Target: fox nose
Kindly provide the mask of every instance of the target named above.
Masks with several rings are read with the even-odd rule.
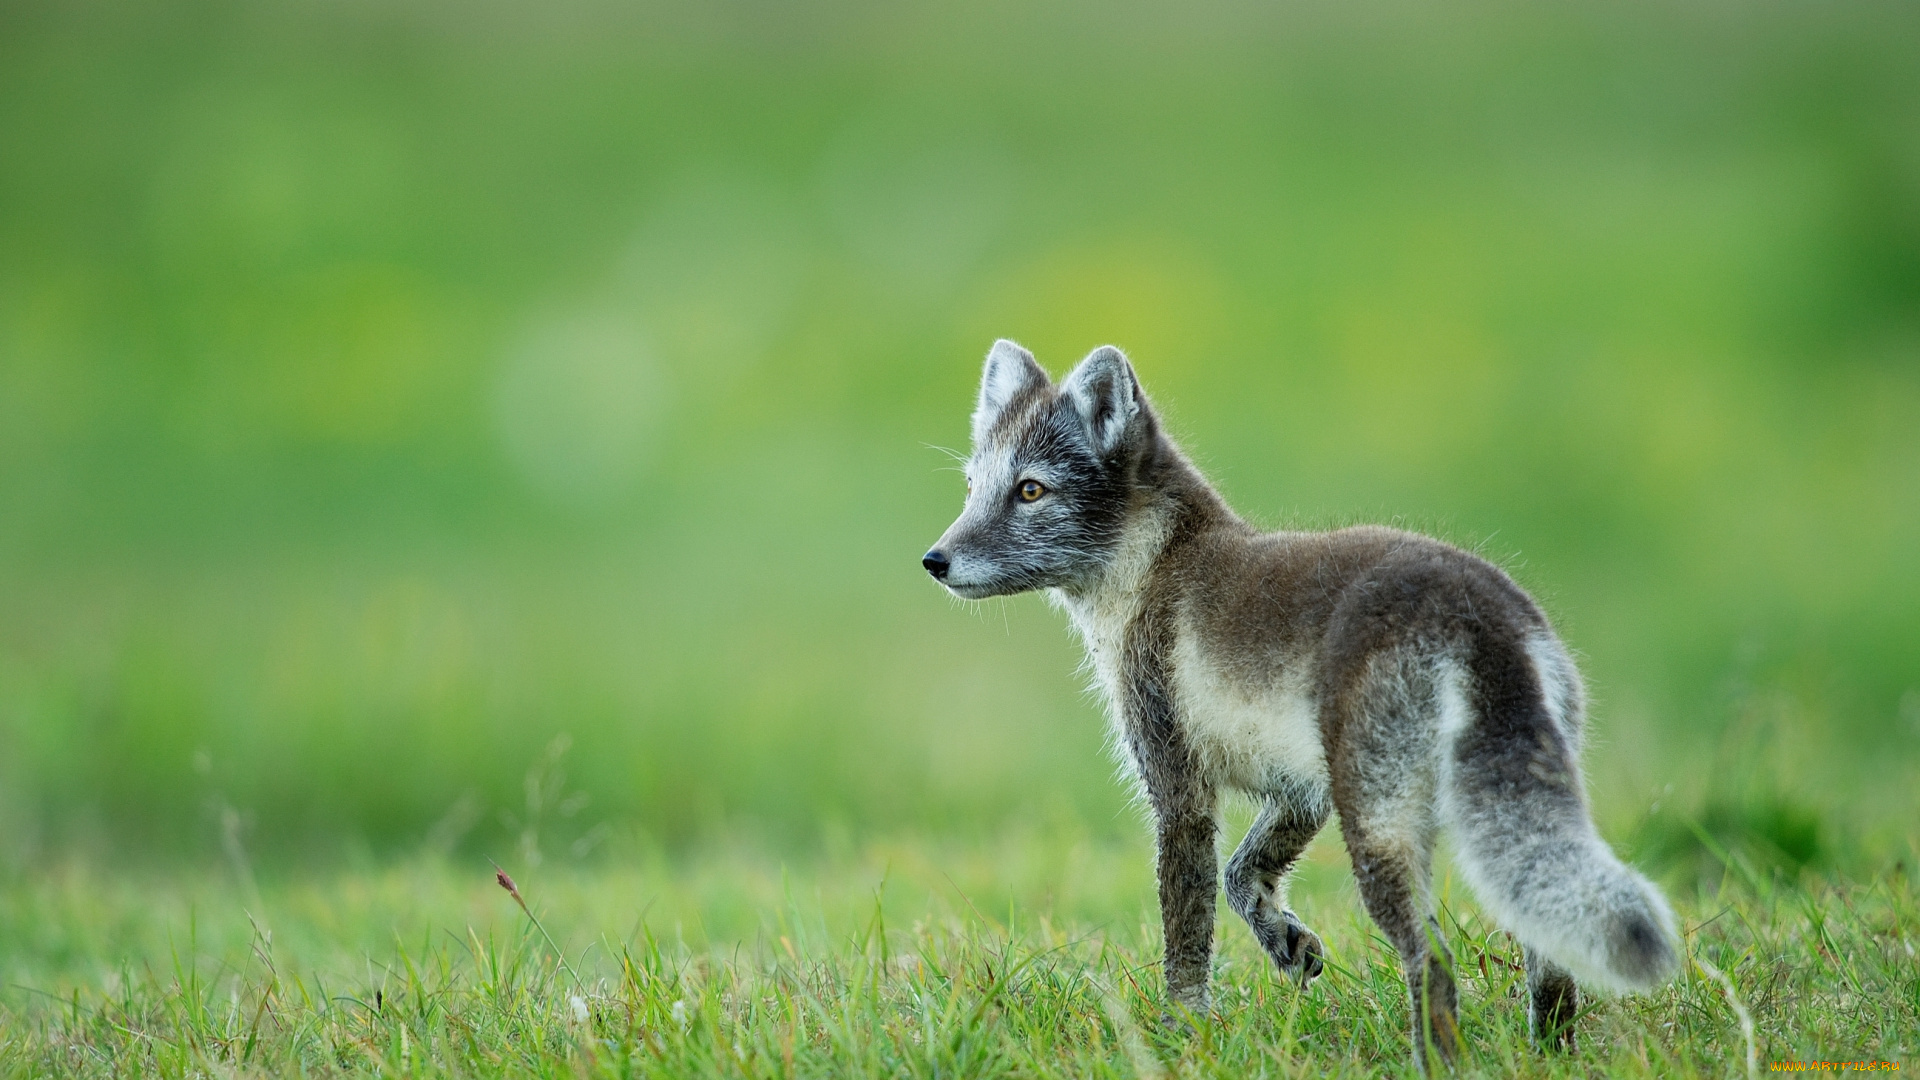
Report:
[[[948,573],[950,566],[950,561],[944,553],[936,549],[927,553],[922,560],[923,567],[936,579],[944,580]]]

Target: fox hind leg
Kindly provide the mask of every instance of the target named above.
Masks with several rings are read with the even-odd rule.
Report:
[[[1363,829],[1346,825],[1343,811],[1343,825],[1356,876],[1367,912],[1400,954],[1409,990],[1412,1035],[1416,1061],[1429,1075],[1433,1070],[1432,1054],[1438,1056],[1443,1066],[1452,1066],[1463,1049],[1457,1019],[1457,993],[1452,974],[1452,961],[1437,924],[1427,910],[1425,882],[1431,856],[1431,842],[1412,852],[1402,845],[1368,839]]]
[[[1400,955],[1410,999],[1410,1026],[1416,1064],[1428,1073],[1454,1065],[1463,1053],[1451,959],[1433,914],[1431,868],[1438,827],[1436,798],[1440,765],[1440,734],[1451,704],[1439,695],[1443,685],[1430,658],[1419,650],[1374,652],[1356,647],[1346,651],[1346,664],[1328,670],[1325,699],[1331,711],[1330,788],[1363,902],[1373,921]]]
[[[1395,724],[1397,710],[1382,707],[1353,728],[1354,735],[1343,748],[1350,755],[1335,763],[1332,792],[1361,896],[1371,918],[1400,955],[1410,996],[1411,1030],[1416,1062],[1431,1074],[1436,1055],[1443,1066],[1451,1066],[1462,1052],[1451,958],[1432,915],[1431,866],[1437,831],[1433,807],[1433,773],[1423,740],[1408,737],[1410,725]]]
[[[1284,906],[1286,874],[1328,819],[1329,811],[1321,799],[1318,805],[1270,796],[1226,867],[1225,890],[1230,906],[1244,919],[1282,974],[1305,986],[1323,970],[1321,940]]]
[[[1578,992],[1571,974],[1553,963],[1531,947],[1523,947],[1523,958],[1526,971],[1529,996],[1528,1022],[1530,1034],[1544,1049],[1572,1051],[1577,1047],[1572,1023],[1578,1011]]]

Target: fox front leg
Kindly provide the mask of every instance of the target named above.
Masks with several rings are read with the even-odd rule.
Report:
[[[1209,986],[1217,880],[1215,844],[1216,821],[1212,813],[1178,812],[1161,816],[1157,833],[1157,864],[1165,946],[1164,971],[1171,1004],[1203,1017],[1211,1007]]]
[[[1283,976],[1304,986],[1322,971],[1323,945],[1286,905],[1286,878],[1296,860],[1329,818],[1324,801],[1295,800],[1271,796],[1227,865],[1225,889],[1230,906],[1246,921]]]
[[[1125,692],[1120,698],[1128,750],[1155,813],[1157,874],[1165,945],[1164,971],[1171,1005],[1202,1017],[1210,1008],[1209,984],[1218,871],[1215,841],[1218,824],[1216,792],[1197,766],[1176,716],[1167,678],[1165,620],[1150,611],[1136,620],[1126,636]]]

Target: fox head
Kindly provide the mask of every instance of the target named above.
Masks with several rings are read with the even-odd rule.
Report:
[[[1110,345],[1094,350],[1057,386],[1027,351],[1011,341],[999,340],[988,353],[972,425],[973,451],[965,466],[969,492],[963,512],[922,560],[927,571],[956,595],[972,600],[1049,587],[1075,592],[1096,582],[1118,549],[1136,494],[1136,479],[1141,458],[1157,441],[1157,423],[1125,356]]]

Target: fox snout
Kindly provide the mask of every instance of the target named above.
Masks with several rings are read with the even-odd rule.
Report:
[[[922,565],[933,578],[944,581],[948,574],[951,564],[947,556],[937,548],[926,553],[922,560]]]
[[[984,549],[971,534],[956,536],[957,528],[945,535],[921,558],[921,564],[931,578],[955,596],[969,601],[1031,589],[1033,584],[1014,581],[991,549]]]

